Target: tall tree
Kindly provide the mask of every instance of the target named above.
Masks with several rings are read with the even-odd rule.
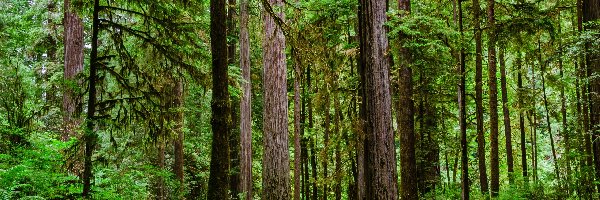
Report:
[[[522,174],[524,180],[527,185],[529,181],[528,173],[527,158],[526,143],[526,139],[524,115],[523,106],[524,108],[524,95],[525,93],[523,85],[522,74],[522,61],[521,52],[517,52],[517,57],[516,64],[518,68],[517,82],[518,92],[519,119],[520,139],[521,160]]]
[[[302,130],[301,123],[300,106],[300,81],[301,77],[300,64],[300,60],[297,55],[294,55],[294,70],[295,74],[294,79],[294,200],[300,200],[300,192],[301,162],[302,153],[300,145],[300,130]],[[293,53],[296,54],[296,52]]]
[[[588,93],[590,114],[589,118],[593,144],[594,166],[596,170],[596,181],[600,180],[600,94],[600,78],[596,77],[600,71],[600,56],[597,52],[593,52],[586,56],[585,61],[587,66],[589,82],[589,89]],[[583,23],[591,22],[600,19],[600,0],[583,0]],[[591,24],[584,29],[588,30],[592,30],[596,31],[600,30],[600,26],[598,25]],[[589,50],[593,47],[591,43],[586,43],[586,49]],[[597,184],[598,190],[600,190],[600,185]]]
[[[75,135],[75,130],[79,124],[78,120],[78,116],[81,111],[81,97],[76,93],[75,86],[80,84],[77,77],[83,70],[84,57],[83,24],[81,18],[74,12],[69,0],[64,0],[64,17],[63,21],[64,27],[64,80],[66,84],[64,89],[62,106],[63,112],[63,121],[64,129],[61,138],[62,141],[67,141],[70,137]]]
[[[213,135],[211,151],[210,172],[208,188],[208,199],[218,199],[227,200],[230,196],[228,192],[229,186],[230,157],[229,153],[230,121],[230,110],[228,84],[228,68],[227,53],[228,53],[226,36],[227,36],[226,25],[227,17],[225,0],[210,0],[210,30],[212,63],[212,99],[211,103],[212,117],[211,122]]]
[[[400,130],[399,136],[401,141],[400,150],[401,179],[400,188],[401,199],[418,199],[418,193],[417,184],[413,184],[417,177],[415,147],[414,118],[413,86],[412,79],[412,71],[409,60],[411,56],[409,51],[407,48],[401,47],[400,52],[400,60],[401,58],[398,80],[399,89],[398,90],[399,97],[398,106],[398,130]],[[410,0],[399,0],[398,3],[399,9],[405,12],[402,17],[408,16],[410,12]]]
[[[506,77],[505,50],[503,46],[500,48],[499,57],[500,67],[501,81],[502,103],[505,138],[505,146],[507,158],[507,163],[509,182],[512,185],[514,181],[514,174],[513,162],[512,139],[512,135],[510,118],[510,114],[508,102],[508,94]]]
[[[497,88],[496,65],[496,49],[495,12],[494,6],[495,4],[495,0],[487,0],[488,29],[488,73],[489,99],[490,121],[490,144],[491,148],[490,159],[490,168],[491,178],[490,182],[491,188],[491,193],[492,197],[498,196],[499,188],[499,163],[498,140],[498,116],[497,105],[498,107],[497,96],[498,93]]]
[[[185,188],[184,181],[184,146],[183,148],[184,136],[183,128],[184,126],[184,114],[183,110],[184,96],[184,91],[183,80],[175,80],[175,85],[173,99],[173,108],[176,109],[174,114],[174,118],[173,120],[175,124],[174,130],[176,135],[176,137],[173,144],[174,148],[174,164],[173,169],[174,173],[179,181],[179,192],[183,194],[183,189]]]
[[[242,71],[243,82],[241,83],[242,87],[242,98],[240,102],[240,157],[240,192],[244,193],[245,200],[253,199],[252,190],[252,152],[251,145],[252,141],[251,118],[251,96],[250,55],[250,44],[248,28],[248,21],[249,17],[248,10],[248,0],[241,0],[240,5],[240,67]]]
[[[554,169],[556,178],[560,184],[560,172],[559,170],[557,158],[556,151],[554,143],[554,139],[550,121],[550,112],[548,108],[548,103],[546,91],[545,77],[546,67],[546,63],[545,63],[542,58],[541,43],[538,39],[539,62],[541,67],[542,90],[544,107],[546,114],[545,113],[546,123],[547,127],[550,138],[551,149],[553,162],[554,162]]]
[[[479,174],[480,186],[481,192],[485,194],[489,193],[488,188],[488,183],[486,163],[484,128],[483,113],[483,90],[482,73],[483,69],[482,64],[482,31],[480,27],[480,5],[479,0],[473,0],[472,7],[473,11],[474,37],[476,43],[475,48],[476,53],[475,54],[475,86],[476,96],[475,100],[476,106],[476,117],[477,141],[478,145],[477,150],[478,160]]]
[[[365,67],[363,71],[366,102],[365,113],[366,118],[365,129],[364,155],[365,157],[365,180],[366,186],[365,195],[367,199],[398,199],[397,186],[394,178],[396,175],[396,165],[394,151],[394,144],[393,133],[391,125],[391,102],[389,76],[388,41],[384,25],[387,19],[386,12],[386,1],[382,0],[360,0],[360,11],[359,18],[364,22],[360,32],[360,38],[364,46],[360,49],[361,53],[361,64]]]
[[[460,141],[461,147],[461,199],[465,200],[469,199],[469,189],[468,156],[467,134],[466,113],[466,77],[465,50],[462,46],[460,50],[459,61],[459,73],[458,96],[459,120],[461,143]],[[458,0],[458,22],[461,39],[464,40],[463,21],[462,0]]]
[[[263,141],[264,145],[263,162],[263,199],[290,199],[289,166],[288,129],[287,94],[286,63],[285,48],[286,44],[281,25],[276,20],[283,20],[284,16],[283,11],[275,12],[272,6],[279,8],[283,8],[283,0],[269,0],[262,3],[266,10],[263,13],[264,28],[263,47],[264,104],[263,125],[264,130]]]
[[[94,129],[95,127],[96,99],[96,88],[98,65],[98,49],[99,17],[99,0],[94,0],[92,23],[92,31],[90,61],[90,71],[88,83],[88,104],[86,120],[86,129],[84,138],[85,144],[84,170],[83,177],[83,189],[82,196],[85,198],[89,197],[91,188],[92,168],[92,155],[95,147],[97,136]]]
[[[239,199],[238,193],[240,193],[240,144],[240,123],[240,107],[236,106],[231,106],[231,133],[229,142],[231,163],[230,172],[230,189],[233,199]],[[227,11],[227,30],[228,38],[236,38],[235,12],[236,0],[228,0]],[[228,66],[236,64],[235,54],[236,50],[236,39],[229,39],[227,48],[228,50]],[[236,95],[231,95],[231,104],[236,105],[240,104],[240,98]],[[237,81],[231,84],[237,87]]]

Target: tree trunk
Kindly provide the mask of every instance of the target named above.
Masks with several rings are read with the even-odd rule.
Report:
[[[529,182],[527,161],[526,140],[524,114],[522,110],[525,106],[523,101],[523,97],[525,90],[523,87],[522,72],[522,63],[521,52],[517,52],[517,57],[516,64],[518,68],[518,77],[517,81],[518,89],[518,99],[519,111],[520,141],[521,157],[522,175],[526,185]]]
[[[465,53],[465,49],[461,47],[459,58],[459,74],[460,80],[458,86],[458,93],[459,115],[460,136],[461,154],[461,199],[465,200],[469,200],[469,190],[468,161],[467,131],[466,116],[466,76]],[[459,0],[458,5],[458,19],[459,29],[461,36],[461,40],[464,40],[463,23],[462,1]]]
[[[477,150],[479,173],[480,189],[483,194],[488,194],[489,190],[487,174],[485,149],[485,145],[483,111],[483,99],[482,64],[482,32],[480,26],[480,7],[479,0],[473,0],[472,7],[473,11],[474,35],[476,45],[475,48],[476,53],[475,56],[475,63],[476,67],[475,78],[475,86],[476,96],[475,100],[476,106],[476,118],[477,140],[478,145]]]
[[[251,146],[252,142],[251,115],[251,95],[250,50],[250,44],[248,28],[248,20],[249,16],[248,11],[248,0],[241,0],[240,5],[240,67],[242,71],[243,82],[241,83],[243,91],[242,98],[240,104],[240,174],[240,192],[244,193],[245,200],[253,199],[252,190],[252,151]]]
[[[68,141],[71,137],[76,135],[75,131],[80,123],[78,119],[81,112],[81,97],[76,94],[76,85],[80,85],[80,80],[76,77],[83,71],[84,58],[83,23],[79,16],[74,12],[72,10],[69,0],[65,0],[64,3],[64,52],[64,80],[66,84],[63,93],[63,100],[62,104],[63,114],[63,123],[64,127],[61,138],[62,141]]]
[[[229,153],[230,121],[230,107],[228,87],[228,66],[227,55],[228,51],[226,37],[227,36],[226,25],[227,14],[225,9],[226,5],[225,0],[210,0],[210,32],[212,60],[212,99],[211,103],[212,115],[211,123],[213,136],[211,152],[210,171],[208,189],[208,199],[219,199],[226,200],[230,198],[228,191],[229,187],[230,157]]]
[[[88,83],[89,84],[88,91],[87,125],[84,139],[85,143],[84,174],[83,172],[83,190],[82,194],[83,198],[87,198],[90,194],[92,173],[92,155],[96,145],[97,135],[94,130],[95,126],[96,98],[97,67],[98,63],[97,62],[99,23],[99,0],[94,0],[92,23],[92,31],[90,61],[90,73]]]
[[[301,163],[300,165],[302,154],[300,144],[300,130],[302,129],[301,125],[300,108],[300,88],[299,83],[301,75],[300,70],[300,65],[299,60],[296,54],[297,52],[293,51],[294,55],[294,70],[295,74],[294,79],[294,200],[300,200],[300,178],[301,174],[300,169]]]
[[[571,133],[568,131],[567,116],[566,105],[565,88],[563,83],[560,88],[561,107],[561,111],[562,129],[560,134],[564,139],[564,152],[566,159],[565,158],[566,166],[566,190],[568,194],[571,194],[571,157],[570,153],[571,149],[570,142]],[[563,54],[562,54],[564,50],[562,44],[562,40],[558,40],[559,51],[558,49],[559,54],[558,59],[559,72],[561,80],[564,80],[563,65]],[[561,14],[559,10],[558,17],[558,32],[561,36],[562,30],[560,21],[561,19]]]
[[[490,144],[491,148],[490,157],[490,168],[491,178],[490,182],[491,188],[491,197],[497,197],[499,192],[499,165],[498,142],[498,110],[497,93],[496,60],[496,48],[495,50],[496,39],[494,6],[495,2],[494,0],[487,0],[488,30],[488,79],[489,90],[490,128]]]
[[[364,77],[366,113],[364,152],[365,160],[364,166],[366,187],[365,193],[367,199],[398,199],[397,186],[394,178],[397,174],[396,169],[394,141],[391,125],[391,104],[389,74],[389,60],[387,56],[388,47],[388,43],[384,26],[386,19],[386,1],[377,0],[360,0],[360,14],[359,18],[364,22],[360,33],[360,37],[364,44],[364,49],[361,48],[361,53],[362,65],[364,65]]]
[[[335,181],[336,183],[334,191],[336,200],[341,200],[342,182],[342,178],[344,174],[343,169],[341,155],[341,142],[336,143],[335,156]],[[334,109],[335,115],[334,122],[335,128],[334,132],[340,139],[340,123],[342,116],[342,112],[340,108],[339,97],[339,89],[337,85],[337,79],[336,82],[336,90],[334,94]],[[341,139],[347,141],[347,138],[342,136]],[[340,141],[342,140],[337,140]]]
[[[240,130],[240,107],[236,106],[231,106],[231,110],[230,114],[231,120],[231,126],[230,124],[231,133],[229,142],[230,152],[230,159],[231,164],[230,171],[230,192],[233,199],[239,199],[240,187]],[[234,32],[236,32],[235,19],[235,8],[236,0],[228,0],[227,12],[227,31],[228,37],[234,38],[238,35]],[[235,65],[236,61],[235,57],[236,47],[235,40],[228,41],[228,65]],[[240,105],[240,98],[237,96],[230,96],[231,101],[231,105]],[[236,83],[232,84],[236,86]]]
[[[414,199],[418,199],[418,193],[417,184],[413,184],[417,179],[417,173],[415,149],[414,117],[413,87],[412,78],[412,70],[410,66],[410,58],[411,56],[409,50],[405,48],[400,48],[400,68],[398,78],[398,109],[398,125],[400,141],[400,152],[401,178],[400,189],[401,199],[405,199],[409,200]],[[398,2],[399,10],[406,11],[405,15],[400,17],[405,17],[409,15],[410,11],[410,0],[399,0]]]
[[[173,106],[176,110],[174,119],[175,127],[174,129],[177,136],[176,137],[174,143],[174,165],[173,170],[176,176],[179,181],[179,191],[182,195],[185,189],[184,180],[184,146],[183,148],[184,136],[183,129],[184,123],[183,102],[183,80],[176,80],[174,93],[174,97]]]
[[[323,173],[323,179],[325,180],[323,184],[323,191],[322,200],[327,200],[328,194],[328,182],[327,184],[328,176],[328,163],[329,159],[328,157],[330,137],[330,128],[331,116],[329,110],[330,112],[330,98],[328,94],[331,92],[330,87],[328,83],[326,83],[325,92],[328,95],[325,95],[325,104],[324,113],[325,117],[324,124],[324,144],[322,161]]]
[[[589,119],[592,136],[593,146],[594,163],[596,175],[596,181],[600,180],[600,114],[600,78],[596,77],[600,71],[600,57],[596,51],[586,56],[586,63],[588,72],[589,84],[589,89],[588,93],[590,113]],[[600,19],[600,0],[583,0],[583,22],[586,23]],[[585,29],[596,31],[600,30],[600,26],[596,25],[590,25]],[[593,45],[589,43],[585,45],[587,50],[591,50]],[[596,185],[600,191],[600,184],[596,184]]]
[[[541,69],[542,89],[544,106],[546,114],[545,115],[547,128],[549,133],[550,139],[551,148],[552,156],[554,164],[554,169],[556,178],[558,181],[560,187],[560,176],[558,164],[554,142],[554,139],[550,121],[550,119],[548,107],[548,103],[545,84],[545,63],[542,58],[541,45],[540,41],[538,39],[539,62]]]
[[[501,89],[502,95],[503,113],[503,117],[505,133],[505,146],[507,157],[507,163],[508,171],[509,183],[511,186],[514,182],[513,156],[512,145],[512,135],[510,119],[510,114],[508,102],[508,95],[506,79],[506,70],[504,54],[505,50],[503,46],[499,53],[500,68],[501,74]]]
[[[263,199],[290,199],[290,191],[288,133],[287,90],[286,65],[285,48],[286,43],[282,30],[275,21],[275,17],[282,19],[284,18],[283,12],[275,13],[270,13],[263,10],[264,31],[263,46],[263,60],[264,98],[263,141],[264,145],[263,162],[263,170],[262,174],[263,178]],[[263,2],[265,8],[276,7],[283,8],[283,0],[268,0],[268,2]]]
[[[156,167],[160,170],[164,170],[165,168],[165,143],[164,138],[159,136],[159,137],[156,142],[157,148],[157,154]],[[166,200],[167,198],[166,190],[165,185],[164,179],[162,175],[158,175],[156,181],[156,186],[155,190],[156,194],[156,199],[159,200]],[[167,131],[166,127],[163,127],[161,131],[163,131],[163,133],[168,133],[165,131]],[[166,113],[160,113],[164,116],[161,117],[167,117],[163,115]]]

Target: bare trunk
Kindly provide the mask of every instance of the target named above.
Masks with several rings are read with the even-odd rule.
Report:
[[[460,136],[461,154],[461,199],[465,200],[469,200],[469,187],[468,158],[467,134],[466,113],[466,74],[465,53],[465,49],[461,47],[459,58],[459,76],[458,93],[459,115]],[[463,20],[462,1],[459,0],[458,5],[458,19],[459,29],[461,36],[461,40],[464,40],[463,24]]]
[[[174,165],[173,169],[176,176],[179,181],[179,192],[182,193],[185,187],[184,182],[184,146],[183,148],[184,136],[183,130],[184,122],[184,114],[182,109],[184,105],[183,104],[183,80],[177,80],[175,84],[173,106],[176,110],[174,119],[175,127],[174,129],[177,136],[176,137],[174,143]]]
[[[498,140],[498,111],[497,93],[496,60],[496,39],[494,6],[496,1],[492,0],[487,0],[488,30],[488,71],[489,99],[490,121],[490,144],[491,148],[490,155],[490,170],[491,176],[490,185],[491,197],[497,197],[499,192],[499,163]]]
[[[300,162],[302,151],[301,153],[300,140],[300,130],[302,129],[300,121],[301,121],[300,112],[300,91],[299,80],[301,76],[300,73],[300,65],[299,60],[296,55],[294,55],[295,59],[294,66],[295,75],[294,82],[294,200],[300,200],[300,178],[301,174],[300,170],[301,166]]]
[[[250,45],[248,27],[248,0],[241,0],[240,7],[240,67],[242,71],[243,82],[241,83],[243,91],[242,98],[240,102],[240,180],[240,192],[244,193],[245,200],[253,199],[252,188],[252,150],[251,143],[252,145],[251,114],[251,95],[250,50]]]
[[[504,54],[505,50],[501,47],[499,55],[500,66],[501,76],[501,89],[502,95],[503,113],[503,117],[505,133],[505,146],[507,158],[507,162],[509,182],[512,185],[514,182],[513,156],[512,143],[512,135],[510,119],[510,114],[508,102],[508,93],[506,79],[506,70]]]
[[[529,181],[527,165],[526,139],[524,115],[524,111],[519,110],[519,117],[520,141],[521,157],[522,175],[527,185]],[[521,52],[518,52],[517,59],[516,63],[518,67],[518,78],[517,82],[518,86],[518,102],[519,108],[524,108],[523,96],[524,92],[522,77],[522,63]]]
[[[414,199],[418,199],[418,191],[417,184],[413,184],[417,179],[417,171],[415,150],[414,114],[413,89],[412,76],[412,70],[410,66],[410,58],[411,56],[409,50],[405,48],[400,48],[400,68],[398,78],[398,109],[398,125],[400,141],[400,152],[401,178],[400,189],[401,199],[405,199],[409,200]],[[407,11],[403,17],[409,16],[410,11],[410,0],[399,0],[398,2],[399,10]]]
[[[211,121],[213,137],[212,140],[209,182],[208,185],[208,199],[219,199],[226,200],[230,198],[228,191],[229,187],[230,157],[229,153],[230,121],[230,107],[228,87],[228,67],[227,54],[228,52],[226,38],[227,34],[226,25],[227,14],[225,9],[226,5],[225,0],[210,0],[210,32],[212,60],[212,99],[211,103],[212,117]]]
[[[596,77],[600,71],[600,56],[596,51],[587,55],[585,61],[587,66],[589,82],[589,89],[588,93],[590,114],[589,118],[593,144],[594,165],[596,174],[596,181],[600,181],[600,107],[600,78]],[[600,0],[583,0],[583,23],[594,21],[600,19]],[[596,31],[600,30],[600,26],[591,24],[585,29]],[[586,49],[590,50],[593,48],[591,43],[586,44]],[[599,190],[600,192],[600,184],[596,184]]]
[[[290,181],[289,158],[288,135],[287,88],[285,47],[286,43],[282,30],[275,21],[277,17],[283,20],[284,17],[283,12],[275,13],[271,13],[268,11],[263,11],[264,30],[263,47],[264,100],[263,139],[264,146],[263,161],[263,170],[262,174],[263,178],[263,199],[290,199]],[[268,2],[263,2],[263,7],[268,8],[274,7],[283,8],[283,0],[268,0]]]
[[[61,139],[63,141],[68,141],[72,136],[76,136],[75,131],[79,125],[80,121],[78,119],[81,112],[81,96],[75,93],[77,85],[81,85],[80,81],[77,77],[83,70],[84,57],[83,24],[79,16],[74,12],[72,10],[69,0],[65,0],[64,5],[64,79],[66,87],[64,88],[62,105],[63,113],[63,123],[64,127]]]
[[[480,189],[483,194],[488,194],[488,183],[486,163],[485,148],[484,125],[483,116],[484,112],[483,107],[483,101],[482,62],[482,32],[480,26],[480,5],[479,0],[473,0],[472,7],[473,11],[474,25],[474,36],[476,45],[475,48],[476,53],[475,56],[475,86],[476,96],[475,100],[476,106],[476,118],[477,140],[478,145],[477,150],[479,173]]]
[[[360,0],[360,14],[359,18],[364,22],[360,33],[360,37],[364,44],[364,49],[361,48],[361,59],[364,66],[365,106],[365,147],[364,152],[365,160],[364,167],[366,188],[365,193],[366,199],[398,199],[397,185],[394,178],[397,174],[396,169],[394,141],[391,125],[391,99],[390,95],[389,62],[387,55],[388,47],[388,43],[384,26],[386,19],[386,6],[385,1],[365,0]]]

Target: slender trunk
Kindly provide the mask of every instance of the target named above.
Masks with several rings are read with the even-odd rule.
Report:
[[[526,185],[529,182],[527,161],[526,140],[525,126],[524,117],[524,111],[521,109],[525,107],[523,99],[525,89],[523,88],[522,71],[522,63],[521,52],[517,52],[517,59],[516,63],[518,68],[518,77],[517,81],[518,89],[518,96],[519,114],[519,118],[520,140],[521,157],[522,175]]]
[[[342,178],[344,174],[342,170],[341,148],[341,142],[336,143],[335,156],[335,183],[336,181],[334,192],[335,190],[335,200],[341,200]],[[342,112],[340,108],[339,97],[339,89],[337,89],[337,79],[336,82],[336,90],[334,94],[334,110],[335,114],[334,123],[334,132],[339,138],[340,134],[340,123],[342,116]],[[342,140],[347,140],[342,136]]]
[[[600,78],[596,77],[600,71],[600,57],[598,52],[592,52],[587,55],[585,61],[587,66],[589,82],[588,88],[589,86],[588,93],[590,114],[589,118],[590,122],[590,130],[592,134],[594,162],[596,181],[600,181],[600,93]],[[582,11],[584,23],[591,22],[600,19],[600,0],[583,0],[583,9]],[[600,26],[596,24],[591,24],[585,28],[588,30],[596,31],[600,30]],[[591,43],[586,43],[586,50],[591,51],[593,47]],[[600,184],[596,184],[598,190],[600,191]],[[598,34],[594,35],[598,37]]]
[[[372,0],[361,0],[360,14],[359,18],[364,22],[360,32],[360,36],[365,48],[361,48],[361,53],[362,65],[364,65],[364,81],[366,102],[365,113],[366,118],[365,129],[365,147],[364,151],[365,161],[364,165],[366,189],[365,192],[367,199],[398,199],[397,184],[394,177],[397,175],[396,169],[394,141],[393,132],[391,125],[391,104],[389,76],[389,60],[387,56],[388,47],[388,43],[385,29],[383,28],[387,18],[385,2]]]
[[[230,96],[231,102],[231,126],[230,124],[231,130],[229,143],[230,151],[230,159],[231,164],[230,173],[230,192],[233,199],[239,199],[240,187],[240,130],[240,106],[232,106],[240,104],[240,100],[239,96],[234,95]],[[232,37],[234,38],[238,35],[234,32],[236,32],[235,19],[235,8],[236,0],[228,0],[228,4],[227,9],[228,12],[227,17],[227,31],[228,37]],[[230,40],[227,47],[228,49],[228,65],[235,65],[236,63],[235,55],[236,51],[236,45],[235,40]],[[236,81],[232,85],[236,86]]]
[[[356,139],[356,146],[357,174],[357,199],[360,200],[366,199],[365,166],[365,143],[367,119],[366,109],[367,105],[366,94],[366,60],[366,55],[360,52],[358,62],[358,68],[360,81],[359,86],[359,90],[358,92],[361,99],[359,110],[359,126]],[[367,49],[367,43],[366,36],[362,33],[366,32],[367,24],[366,20],[363,16],[365,12],[362,4],[362,0],[359,0],[358,11],[358,23],[359,49]]]
[[[179,181],[179,191],[182,195],[185,189],[184,180],[184,146],[183,148],[184,137],[183,128],[184,124],[183,101],[183,80],[176,80],[174,94],[173,106],[176,110],[174,116],[174,121],[175,125],[174,130],[177,136],[174,141],[174,165],[173,169],[174,173]]]
[[[505,146],[507,158],[508,175],[510,184],[511,186],[514,182],[513,156],[512,145],[512,136],[510,119],[510,115],[508,101],[508,93],[506,79],[506,70],[504,54],[505,51],[504,48],[501,48],[499,54],[500,67],[501,75],[501,87],[502,97],[503,111],[503,115],[505,134]]]
[[[302,129],[300,121],[301,121],[300,112],[300,91],[299,80],[301,76],[300,73],[300,64],[296,54],[297,52],[293,51],[295,59],[294,64],[295,77],[294,82],[294,200],[300,200],[300,178],[301,174],[300,169],[301,163],[300,165],[301,153],[302,155],[300,144],[300,130]]]
[[[62,105],[63,117],[63,123],[64,127],[61,138],[62,141],[68,141],[71,136],[75,136],[75,131],[79,124],[79,115],[81,112],[81,99],[76,93],[76,85],[80,85],[80,82],[77,77],[83,70],[84,57],[83,24],[81,18],[74,12],[72,10],[69,0],[65,0],[64,5],[64,79],[66,87],[64,88]]]
[[[318,199],[318,195],[317,178],[317,166],[316,157],[315,142],[313,138],[311,136],[310,143],[311,155],[310,160],[311,164],[312,186],[312,200],[316,200]]]
[[[583,130],[582,136],[584,139],[584,156],[585,160],[583,170],[583,175],[586,179],[585,190],[585,194],[589,197],[593,192],[593,188],[592,183],[594,179],[592,172],[593,159],[592,154],[592,143],[589,131],[590,130],[589,117],[589,102],[587,101],[589,93],[588,88],[588,82],[586,81],[587,71],[587,65],[585,61],[585,56],[578,57],[578,61],[580,64],[580,68],[578,72],[579,77],[582,79],[581,90],[581,97],[579,102],[581,102],[582,106]],[[580,34],[583,32],[583,22],[584,0],[577,0],[577,29]]]
[[[400,48],[400,54],[401,58],[400,67],[398,78],[398,109],[398,125],[400,141],[400,146],[401,178],[400,189],[401,199],[418,199],[418,191],[417,184],[413,184],[417,179],[417,174],[415,148],[415,144],[416,140],[414,130],[414,108],[413,95],[412,70],[410,66],[410,58],[411,56],[409,50],[405,48]],[[410,0],[399,0],[398,2],[399,10],[407,11],[402,17],[408,16],[410,12]]]
[[[533,119],[533,121],[530,120],[531,127],[532,131],[531,139],[532,143],[532,163],[533,179],[535,184],[537,184],[538,179],[537,166],[538,162],[537,154],[538,156],[537,147],[537,114],[536,101],[533,101],[532,104],[531,114]],[[531,90],[532,95],[532,98],[535,99],[537,95],[535,94],[537,93],[535,75],[535,67],[532,63],[531,65],[532,69],[532,77],[531,85],[532,91]]]
[[[252,145],[251,112],[251,87],[250,52],[250,44],[248,28],[248,20],[249,16],[248,11],[248,0],[241,0],[240,5],[240,66],[242,73],[243,82],[241,83],[243,91],[242,98],[240,104],[240,174],[240,192],[244,193],[244,199],[247,200],[253,199],[252,188],[252,150],[251,143]]]
[[[547,128],[549,133],[550,138],[551,150],[553,158],[555,175],[559,183],[560,183],[560,176],[555,146],[554,143],[554,139],[550,121],[550,119],[548,107],[548,103],[545,84],[545,63],[542,58],[541,46],[540,41],[538,41],[539,61],[541,67],[541,71],[542,89],[544,106],[546,114],[545,115]]]
[[[263,199],[290,199],[290,191],[288,133],[287,90],[285,49],[286,43],[282,29],[275,21],[275,17],[277,17],[283,20],[284,16],[283,12],[271,13],[263,11],[264,29],[263,47],[264,83],[264,131],[263,141],[264,145],[263,162]],[[283,0],[269,0],[263,2],[265,8],[274,7],[283,8]],[[277,16],[271,16],[273,14]]]
[[[324,116],[325,114],[324,127],[324,141],[323,156],[322,160],[323,178],[324,180],[328,180],[328,163],[329,159],[328,156],[329,152],[330,132],[330,128],[331,116],[329,110],[330,112],[330,98],[328,94],[331,92],[330,87],[328,83],[326,83],[325,91],[327,94],[325,97]],[[322,200],[327,200],[328,194],[328,183],[325,181],[323,184],[323,191]]]
[[[94,0],[94,5],[93,14],[91,46],[90,63],[90,73],[88,83],[89,84],[88,91],[87,125],[85,136],[85,157],[84,162],[83,185],[83,190],[82,194],[83,198],[89,197],[90,193],[92,173],[92,155],[96,145],[97,135],[94,129],[95,127],[96,98],[97,65],[98,65],[97,61],[99,24],[99,0]]]
[[[229,199],[230,196],[228,192],[230,179],[229,175],[230,169],[229,139],[230,135],[230,107],[228,87],[228,67],[227,54],[228,52],[226,38],[227,34],[226,23],[226,4],[225,0],[210,0],[210,32],[212,60],[212,99],[211,103],[212,117],[211,121],[213,137],[212,141],[209,182],[208,187],[208,199],[220,199],[224,200]]]
[[[156,167],[160,170],[164,170],[165,168],[165,145],[164,138],[159,137],[157,140],[157,156]],[[167,198],[165,184],[163,176],[159,175],[157,176],[156,189],[156,199],[159,200],[166,200]],[[163,128],[163,133],[166,133],[166,129]]]
[[[568,131],[567,118],[566,104],[565,89],[564,84],[561,84],[560,90],[561,106],[561,111],[562,129],[560,134],[564,139],[564,145],[565,147],[564,152],[566,159],[565,158],[566,166],[566,185],[567,193],[571,195],[571,186],[570,188],[571,180],[571,157],[569,152],[571,151],[570,140],[571,135]],[[562,40],[558,38],[559,53],[558,60],[559,72],[561,80],[564,80],[563,68],[562,51],[563,53]],[[562,33],[560,12],[559,10],[558,17],[558,32],[560,36]]]
[[[479,173],[479,179],[481,192],[484,194],[488,194],[489,192],[486,163],[485,142],[484,131],[484,123],[483,116],[484,112],[483,107],[483,99],[482,64],[482,32],[480,26],[480,5],[479,0],[473,0],[472,6],[473,16],[475,47],[476,54],[475,55],[475,86],[476,96],[475,100],[476,106],[476,118],[477,140],[478,145],[477,150]]]
[[[491,148],[490,155],[490,169],[491,179],[490,181],[491,197],[498,197],[500,183],[499,180],[499,163],[498,140],[498,111],[497,88],[496,65],[496,39],[494,6],[495,4],[495,0],[487,0],[488,30],[488,71],[489,99],[490,121],[490,144]]]
[[[467,131],[466,116],[466,89],[465,91],[466,83],[466,74],[465,53],[465,49],[461,47],[460,51],[459,64],[459,74],[460,80],[458,86],[459,120],[461,143],[461,188],[462,190],[461,195],[461,199],[465,200],[469,200],[469,190],[468,161]],[[462,1],[459,0],[458,5],[458,19],[459,29],[461,36],[461,40],[464,40],[463,23]]]

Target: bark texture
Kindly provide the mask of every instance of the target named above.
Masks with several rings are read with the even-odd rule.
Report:
[[[212,117],[211,122],[213,134],[211,152],[210,171],[208,187],[208,199],[217,199],[226,200],[230,198],[228,191],[229,187],[230,157],[229,153],[230,121],[230,109],[228,85],[228,66],[227,55],[228,51],[226,38],[227,34],[226,24],[227,14],[225,8],[226,4],[225,0],[210,0],[210,32],[212,60],[212,99],[211,103]]]
[[[275,17],[282,19],[284,18],[283,12],[275,13],[263,12],[264,28],[263,48],[264,110],[263,129],[264,127],[263,140],[264,145],[263,162],[263,170],[262,174],[263,178],[263,199],[291,199],[290,192],[288,133],[287,88],[285,47],[285,39],[281,28],[275,22]],[[274,7],[283,8],[283,0],[267,0],[265,7]]]
[[[182,192],[185,187],[184,182],[184,146],[183,148],[184,137],[183,128],[184,124],[183,101],[183,80],[178,80],[175,84],[174,93],[173,106],[176,110],[174,114],[174,121],[175,125],[174,129],[176,136],[174,143],[174,165],[173,170],[180,184],[179,188],[179,192]]]
[[[386,12],[386,1],[380,0],[360,0],[360,17],[363,22],[360,34],[360,38],[364,43],[361,49],[361,53],[362,65],[364,65],[364,77],[366,113],[364,152],[365,160],[364,168],[365,176],[365,195],[366,199],[375,199],[379,200],[388,199],[398,199],[397,186],[394,178],[396,175],[396,165],[394,151],[394,146],[393,131],[391,125],[391,105],[388,50],[388,42],[384,25],[387,19]]]
[[[512,185],[514,181],[514,168],[513,164],[514,162],[512,146],[512,135],[510,118],[510,114],[508,102],[508,94],[506,76],[506,70],[504,54],[505,50],[501,48],[499,54],[501,81],[502,103],[503,112],[503,116],[505,135],[505,144],[506,154],[509,182]]]
[[[485,149],[485,145],[483,113],[483,90],[482,73],[483,69],[482,64],[482,32],[480,26],[480,5],[479,0],[473,0],[472,4],[473,14],[474,34],[475,44],[476,42],[475,49],[476,52],[475,57],[475,86],[476,96],[475,100],[476,106],[476,118],[477,140],[478,145],[477,150],[478,161],[480,188],[481,192],[485,194],[489,192],[486,163]]]
[[[242,71],[243,82],[241,83],[243,92],[241,101],[240,102],[240,179],[240,192],[244,193],[245,200],[253,199],[252,190],[252,149],[251,145],[252,141],[251,118],[251,95],[252,97],[251,89],[250,56],[250,44],[248,28],[248,0],[241,0],[240,5],[240,67]]]
[[[81,18],[73,11],[69,0],[65,0],[64,3],[64,60],[64,79],[65,85],[63,93],[63,100],[62,104],[63,114],[63,121],[64,129],[61,138],[62,141],[68,141],[72,137],[76,135],[75,130],[80,123],[78,119],[82,108],[81,96],[78,95],[75,88],[81,83],[77,77],[83,70],[84,58],[83,24]]]
[[[587,66],[589,82],[589,102],[590,116],[589,114],[590,127],[592,134],[594,162],[594,166],[596,170],[596,181],[600,180],[600,107],[600,78],[597,77],[600,72],[600,55],[596,52],[587,55],[585,61]],[[600,0],[583,0],[583,23],[594,21],[600,19]],[[596,26],[589,26],[584,29],[598,31],[600,27]],[[592,44],[585,44],[588,50],[592,48]],[[600,189],[600,185],[597,185],[599,191]]]
[[[491,177],[490,186],[492,198],[498,196],[499,188],[499,169],[498,134],[498,103],[497,98],[498,90],[497,92],[496,61],[496,44],[495,17],[494,0],[487,0],[488,29],[488,75],[489,97],[490,123],[490,144],[491,148],[490,157],[490,171]]]

